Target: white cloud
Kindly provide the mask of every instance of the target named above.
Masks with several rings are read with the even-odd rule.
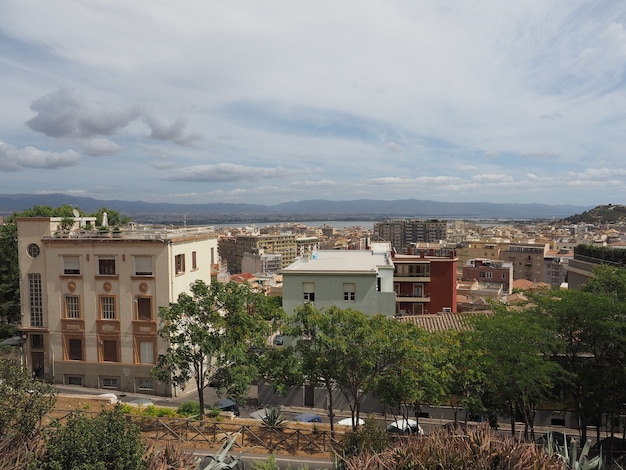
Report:
[[[268,179],[282,178],[296,174],[302,174],[302,171],[295,171],[280,167],[274,168],[251,167],[226,163],[211,165],[199,165],[185,168],[181,168],[169,175],[162,177],[163,180],[173,181],[204,182],[223,182],[246,181],[260,181]]]
[[[31,104],[31,109],[38,114],[26,122],[27,127],[51,137],[64,138],[91,139],[86,146],[89,151],[95,152],[89,154],[98,155],[110,154],[119,150],[119,146],[112,141],[103,139],[92,139],[101,136],[110,136],[119,134],[135,121],[142,119],[151,130],[150,137],[154,139],[174,142],[178,144],[187,144],[202,138],[200,133],[187,130],[185,120],[177,119],[171,123],[159,116],[150,113],[136,105],[130,106],[116,106],[111,104],[87,100],[80,94],[73,90],[61,88],[37,99]]]
[[[68,150],[63,152],[54,152],[44,151],[31,147],[17,148],[13,146],[0,142],[0,171],[15,171],[24,170],[29,168],[46,169],[55,169],[73,166],[77,164],[80,160],[80,154],[72,150]]]
[[[55,173],[55,186],[76,188],[79,180],[87,193],[126,199],[163,198],[177,193],[185,201],[253,200],[258,202],[323,197],[328,199],[434,197],[443,199],[590,203],[613,199],[623,175],[622,136],[625,119],[626,7],[619,2],[589,2],[582,0],[475,2],[348,0],[338,3],[327,0],[303,4],[280,0],[261,4],[249,1],[181,0],[175,4],[138,0],[134,2],[43,2],[36,0],[6,0],[0,3],[0,86],[11,91],[0,114],[3,138],[13,146],[0,152],[0,170],[15,172],[5,191],[45,191],[53,182],[34,173],[63,166],[63,174]],[[82,158],[73,150],[59,151],[59,147],[80,149],[83,154],[102,158]],[[207,181],[220,186],[206,192]]]
[[[478,174],[480,175],[475,175],[471,177],[471,181],[478,183],[496,183],[500,184],[506,182],[512,182],[514,178],[510,175],[504,174]]]
[[[83,142],[83,148],[85,153],[92,156],[105,156],[117,154],[123,150],[123,147],[112,141],[108,139],[104,138],[93,138],[87,140]]]

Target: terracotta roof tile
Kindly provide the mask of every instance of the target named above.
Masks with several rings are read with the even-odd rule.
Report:
[[[470,329],[469,318],[476,315],[484,315],[489,313],[482,311],[480,312],[454,313],[426,314],[397,317],[399,321],[411,323],[427,331],[432,332],[451,330],[461,331]]]

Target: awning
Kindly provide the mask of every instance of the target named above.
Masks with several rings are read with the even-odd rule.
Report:
[[[21,346],[23,342],[22,338],[19,336],[15,336],[13,337],[7,338],[0,342],[0,346],[6,346],[4,345],[13,346]]]

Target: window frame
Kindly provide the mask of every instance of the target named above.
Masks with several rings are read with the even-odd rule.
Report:
[[[136,343],[137,347],[136,354],[137,352],[136,361],[139,364],[156,364],[156,360],[155,356],[156,348],[155,340],[151,338],[138,338]],[[144,351],[142,345],[149,344],[151,348],[151,351]]]
[[[413,284],[412,289],[413,297],[418,298],[423,298],[424,296],[424,284],[419,283],[417,284]]]
[[[356,298],[356,293],[355,295],[356,288],[356,284],[354,283],[343,283],[343,297],[345,302],[355,302]]]
[[[40,255],[41,251],[41,250],[38,244],[34,243],[30,243],[27,247],[27,252],[30,258],[36,258]]]
[[[98,256],[98,276],[106,276],[111,277],[117,275],[117,265],[115,256]],[[107,271],[111,271],[111,265],[113,273]]]
[[[64,294],[64,318],[69,319],[82,319],[82,311],[80,298],[80,294]],[[69,298],[76,302],[74,305],[70,305]],[[70,310],[72,306],[76,310]],[[75,316],[70,314],[75,312]]]
[[[154,316],[153,313],[153,305],[152,296],[145,296],[141,295],[135,297],[135,310],[136,308],[135,316],[136,320],[141,321],[153,321]],[[139,304],[145,301],[149,302],[149,318],[142,318],[141,314],[142,310]]]
[[[63,275],[68,276],[77,276],[81,275],[80,262],[80,255],[62,255]]]
[[[186,254],[183,253],[175,255],[174,260],[175,273],[176,275],[180,275],[185,273],[185,255]]]
[[[64,384],[66,385],[83,386],[84,380],[84,376],[80,375],[66,375],[64,379]]]
[[[113,321],[118,320],[117,304],[117,300],[115,295],[100,295],[99,297],[100,319],[102,320]],[[110,310],[108,307],[112,308],[113,315],[110,318]],[[110,302],[107,306],[106,304]]]
[[[40,273],[28,273],[29,299],[30,327],[43,327],[43,301],[42,278]]]
[[[36,350],[41,350],[45,349],[44,336],[43,334],[34,334],[32,333],[28,335],[30,337],[30,341],[31,349]]]
[[[153,256],[148,255],[134,255],[134,276],[143,277],[150,277],[154,276]],[[145,269],[149,263],[150,267],[149,271]]]
[[[142,377],[138,377],[136,378],[137,388],[138,390],[147,391],[153,391],[155,387],[155,383],[154,379],[150,378]],[[145,385],[149,384],[149,386]]]
[[[106,389],[119,389],[119,378],[117,377],[103,376],[104,377],[100,377],[100,382],[101,388]],[[111,381],[108,384],[107,381]]]
[[[120,363],[120,343],[118,338],[103,337],[105,338],[100,338],[99,345],[99,356],[100,362],[115,363]],[[114,352],[114,356],[109,355]]]
[[[66,355],[65,360],[74,361],[84,361],[85,357],[84,338],[80,337],[73,336],[73,337],[65,337],[66,347]],[[80,351],[80,358],[73,357],[73,353],[77,351],[76,346],[77,341]]]
[[[303,298],[304,302],[314,302],[315,300],[315,283],[313,282],[303,282]]]

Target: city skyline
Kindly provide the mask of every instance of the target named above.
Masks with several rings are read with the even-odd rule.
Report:
[[[414,198],[450,202],[479,201],[585,205],[618,204],[625,200],[626,164],[620,152],[625,116],[626,5],[609,1],[440,2],[365,1],[300,3],[243,1],[119,2],[7,0],[0,5],[0,79],[5,91],[0,119],[0,181],[3,193],[64,193],[95,198],[179,203],[246,202],[265,204],[314,199],[347,200],[366,198],[389,200]]]

